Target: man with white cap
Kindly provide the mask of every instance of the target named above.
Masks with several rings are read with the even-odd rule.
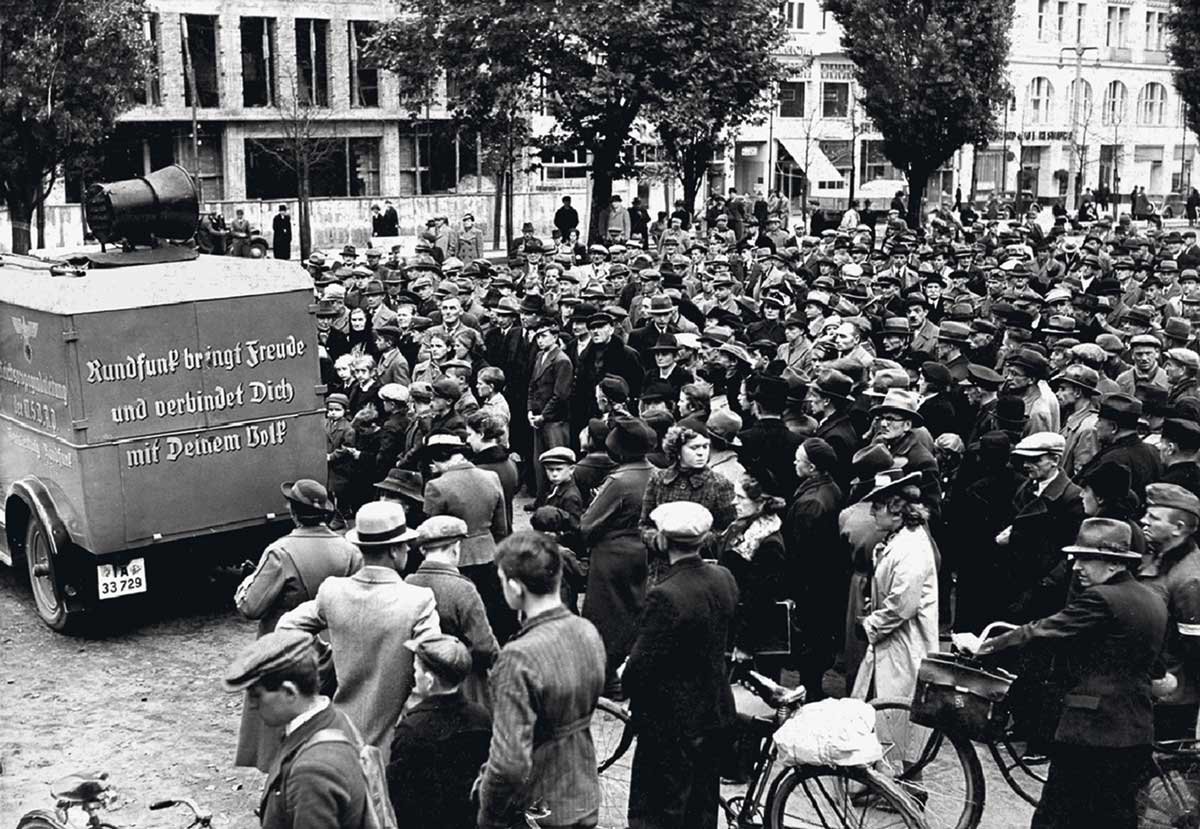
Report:
[[[353,720],[366,742],[379,748],[385,759],[390,748],[394,726],[413,687],[413,654],[405,646],[406,641],[440,631],[434,595],[430,589],[406,584],[399,575],[407,563],[408,544],[417,534],[407,527],[403,506],[395,502],[375,501],[362,506],[356,516],[356,526],[345,537],[362,551],[363,567],[351,577],[326,579],[314,599],[303,603],[279,619],[277,630],[301,630],[313,633],[328,629],[339,684],[333,700]]]
[[[961,649],[981,656],[1038,643],[1061,655],[1068,682],[1054,736],[1049,773],[1031,825],[1039,827],[1101,826],[1130,828],[1137,826],[1135,791],[1150,761],[1155,732],[1151,704],[1152,678],[1167,626],[1167,608],[1160,595],[1134,579],[1129,570],[1141,557],[1130,549],[1131,529],[1126,521],[1091,517],[1083,522],[1075,542],[1062,550],[1074,558],[1073,568],[1080,586],[1060,611],[983,642],[973,634],[954,634],[954,643]]]
[[[719,788],[718,744],[723,731],[734,724],[735,710],[724,661],[738,594],[735,578],[727,569],[701,560],[700,550],[711,530],[714,516],[703,506],[688,500],[661,504],[649,515],[657,530],[655,546],[670,559],[670,570],[648,594],[638,635],[622,673],[622,686],[631,701],[631,710],[639,734],[632,765],[629,801],[630,829],[674,828],[716,829]]]

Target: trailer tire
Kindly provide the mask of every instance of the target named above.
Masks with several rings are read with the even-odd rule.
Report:
[[[32,591],[38,615],[47,626],[61,633],[72,633],[79,627],[81,613],[69,611],[56,568],[56,556],[58,552],[53,538],[36,513],[30,516],[26,529],[24,551]]]

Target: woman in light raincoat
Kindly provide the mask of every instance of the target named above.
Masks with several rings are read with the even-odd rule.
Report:
[[[876,477],[876,487],[861,500],[871,502],[871,513],[879,529],[886,534],[874,550],[870,602],[860,624],[868,646],[851,694],[857,699],[892,698],[912,699],[920,664],[927,654],[938,651],[938,583],[935,553],[927,525],[929,511],[922,503],[919,472],[903,475],[897,469]]]

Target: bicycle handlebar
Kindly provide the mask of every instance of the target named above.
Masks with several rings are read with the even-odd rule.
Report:
[[[201,810],[195,802],[188,798],[179,798],[157,801],[151,803],[148,808],[151,810],[159,810],[179,806],[183,806],[189,809],[193,815],[193,825],[209,826],[211,822],[212,814]]]
[[[1002,621],[994,621],[984,628],[980,635],[980,639],[984,640],[988,639],[993,629],[1013,630],[1017,629],[1019,625]]]

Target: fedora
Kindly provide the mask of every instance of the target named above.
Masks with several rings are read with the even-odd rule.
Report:
[[[1075,543],[1063,548],[1063,552],[1079,557],[1094,558],[1117,561],[1141,561],[1141,555],[1131,550],[1131,527],[1127,521],[1105,518],[1087,518],[1081,524]]]
[[[849,400],[853,385],[853,381],[842,372],[830,369],[821,372],[812,386],[813,390],[826,397],[841,400]]]
[[[285,499],[303,510],[327,513],[332,513],[335,508],[325,487],[317,481],[309,479],[301,479],[291,482],[285,482],[280,485],[280,489]]]
[[[710,439],[718,441],[727,446],[735,447],[743,445],[737,433],[741,430],[743,422],[740,416],[729,410],[722,409],[711,413],[704,426],[704,432]]]
[[[919,486],[922,475],[920,472],[911,472],[905,475],[902,469],[889,469],[876,474],[874,480],[874,487],[858,500],[861,502],[875,502],[893,494],[908,486]]]
[[[386,546],[411,540],[417,537],[417,533],[407,527],[404,509],[399,503],[385,501],[376,501],[366,504],[358,510],[355,519],[355,527],[346,534],[346,540],[361,547],[371,547]]]
[[[605,446],[611,455],[623,462],[642,459],[657,446],[657,436],[653,429],[642,419],[629,417],[618,417],[615,421],[605,440]]]
[[[891,413],[899,415],[911,421],[915,426],[923,425],[923,418],[918,411],[919,405],[919,396],[914,392],[901,389],[893,388],[888,390],[880,403],[870,409],[870,415],[874,418],[881,414]]]
[[[1039,353],[1027,348],[1023,348],[1007,359],[1007,364],[1018,367],[1027,372],[1032,379],[1037,380],[1043,379],[1048,373],[1049,364],[1046,358]]]
[[[1143,404],[1139,399],[1124,394],[1114,393],[1102,397],[1100,403],[1099,417],[1129,428],[1136,428],[1143,411]]]
[[[374,484],[374,488],[399,494],[420,503],[424,502],[424,483],[419,471],[393,468],[388,473],[386,478]]]
[[[1090,396],[1098,394],[1099,375],[1097,371],[1087,366],[1074,364],[1069,366],[1062,372],[1052,378],[1052,385],[1067,383],[1075,386]]]
[[[670,333],[664,333],[659,335],[658,339],[650,349],[653,352],[676,352],[678,349],[678,344],[675,335]]]
[[[894,460],[889,450],[881,444],[875,443],[858,450],[851,459],[851,470],[855,477],[851,481],[851,485],[856,487],[868,483],[873,483],[876,475],[893,468]]]

